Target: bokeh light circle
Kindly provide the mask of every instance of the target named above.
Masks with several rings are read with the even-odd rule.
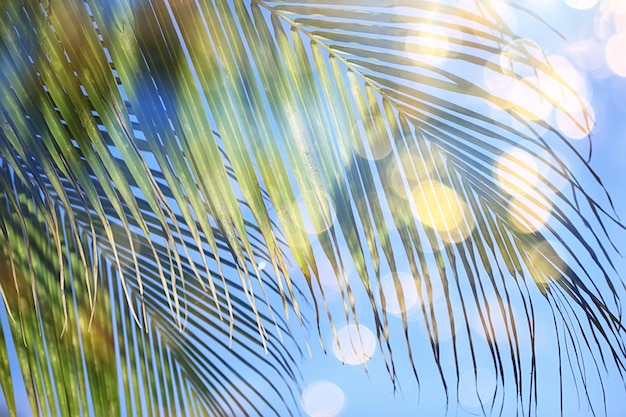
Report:
[[[530,67],[525,63],[529,59],[544,60],[544,53],[537,43],[529,39],[516,39],[505,46],[502,50],[499,57],[499,61],[502,73],[520,77],[529,76],[535,73],[534,68]]]
[[[297,207],[303,217],[303,224],[301,225],[308,234],[318,234],[322,233],[332,226],[336,219],[336,212],[327,193],[323,191],[316,193],[311,191],[302,194],[296,201]],[[314,201],[316,204],[307,203],[307,201]]]
[[[332,346],[334,355],[342,362],[351,365],[359,365],[368,361],[374,354],[376,350],[376,338],[371,330],[365,326],[361,325],[350,324],[340,329],[337,333]]]
[[[571,262],[571,258],[565,251],[559,242],[551,241],[547,240],[533,245],[528,254],[528,265],[530,269],[531,275],[534,281],[539,284],[544,284],[558,280],[567,269],[568,262]]]
[[[439,232],[443,240],[447,242],[459,242],[467,238],[474,228],[474,223],[467,204],[456,191],[446,185],[434,180],[427,180],[419,183],[413,190],[412,194],[415,205],[415,214],[421,223]]]
[[[351,133],[353,137],[353,148],[356,154],[365,159],[372,160],[379,160],[384,158],[391,153],[392,149],[390,138],[385,126],[382,116],[377,115],[369,117],[361,118],[353,127]]]
[[[565,0],[565,3],[569,6],[575,9],[582,10],[589,9],[595,6],[598,2],[598,0]]]
[[[595,113],[592,107],[586,100],[582,99],[582,105],[579,105],[578,109],[576,110],[566,112],[558,110],[556,120],[560,131],[568,137],[574,139],[581,139],[587,137],[591,132],[595,124]]]
[[[448,36],[444,33],[433,33],[424,31],[419,33],[419,36],[415,37],[412,42],[408,41],[405,45],[406,52],[410,55],[414,54],[420,56],[420,59],[425,61],[432,65],[442,64],[447,59],[450,52],[450,44]]]
[[[533,76],[524,78],[520,80],[515,80],[512,85],[507,98],[512,104],[514,110],[522,114],[522,116],[534,121],[545,120],[550,116],[553,106],[549,98],[549,94],[546,94],[546,87],[537,76]]]
[[[626,33],[619,33],[612,36],[609,39],[606,45],[605,54],[607,63],[610,69],[617,75],[622,77],[626,77]]]
[[[311,417],[334,417],[339,415],[345,406],[345,395],[342,389],[332,382],[326,381],[316,381],[305,388],[301,395],[302,406],[305,412]]]
[[[495,171],[495,176],[501,188],[513,195],[522,195],[530,193],[533,189],[539,178],[538,168],[534,157],[523,149],[515,148],[501,156],[498,160]]]
[[[407,312],[419,305],[420,298],[416,286],[416,282],[411,275],[404,273],[397,273],[397,279],[402,291],[402,297],[400,297],[397,291],[395,283],[391,274],[388,275],[382,279],[382,289],[385,300],[385,311],[391,314],[397,315],[401,315],[403,311]],[[400,301],[402,298],[404,306],[401,305]]]
[[[604,0],[604,2],[607,6],[610,11],[616,14],[626,14],[626,1],[622,0]]]
[[[510,201],[508,208],[509,219],[514,227],[519,231],[523,233],[535,233],[544,227],[551,215],[552,208],[550,204],[544,197],[536,193],[531,194],[533,195],[516,197]]]

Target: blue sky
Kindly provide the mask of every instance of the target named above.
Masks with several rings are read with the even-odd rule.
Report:
[[[577,84],[595,114],[595,125],[591,133],[593,155],[590,163],[605,185],[622,220],[626,220],[626,195],[622,191],[626,173],[626,64],[613,51],[626,51],[626,43],[621,36],[626,37],[626,8],[624,0],[520,0],[512,3],[529,9],[563,35],[564,40],[537,19],[505,3],[493,2],[505,19],[520,36],[533,42],[556,63],[562,64],[565,78]],[[461,359],[458,401],[453,388],[446,408],[446,399],[430,350],[430,340],[419,318],[410,316],[409,329],[413,354],[419,373],[419,386],[408,363],[401,318],[389,313],[390,332],[394,335],[394,357],[398,386],[395,394],[379,347],[374,343],[367,355],[372,357],[361,365],[360,357],[343,359],[356,364],[345,364],[337,357],[332,329],[323,318],[321,327],[326,349],[325,355],[313,329],[307,335],[311,350],[311,358],[304,356],[301,369],[303,378],[303,408],[311,417],[413,415],[437,416],[446,414],[459,417],[483,414],[475,392],[488,397],[496,385],[487,349],[477,356],[479,386],[474,385],[475,368],[467,352],[458,352]],[[540,376],[538,417],[559,415],[559,397],[555,355],[555,340],[548,321],[543,330],[540,325],[537,357]],[[609,368],[605,388],[607,416],[624,417],[624,393],[619,376]],[[564,415],[570,417],[586,417],[592,414],[578,399],[573,381],[566,379],[564,387]],[[336,317],[343,317],[343,304],[334,287],[330,267],[322,261],[323,281],[328,297],[329,307]],[[369,346],[367,329],[373,329],[367,299],[358,285],[354,284],[364,344]],[[504,415],[513,415],[518,405],[509,383],[496,393],[504,408]],[[441,343],[444,371],[454,374],[451,338],[443,337]],[[573,145],[584,154],[590,145],[586,138],[572,140]],[[589,388],[592,399],[601,405],[602,393],[598,384]],[[623,248],[625,234],[612,229],[617,246]],[[482,79],[484,74],[476,72],[474,81],[489,88],[490,79]],[[548,307],[538,302],[536,314],[540,317],[549,315]],[[552,123],[559,123],[557,112],[551,111],[546,117]],[[346,323],[340,319],[335,322],[342,335],[341,329]],[[592,192],[601,197],[603,191],[596,187]],[[626,266],[624,259],[616,259],[618,266]],[[347,276],[351,280],[359,280],[353,272]],[[479,335],[480,327],[474,326],[471,331]],[[522,357],[529,362],[528,352],[522,352]],[[321,248],[317,247],[317,254],[323,257]],[[458,0],[459,5],[473,2]],[[487,106],[480,111],[494,111]],[[455,65],[444,61],[438,65]],[[511,122],[502,115],[504,124]],[[297,329],[297,337],[304,337]],[[567,131],[577,137],[577,132]]]

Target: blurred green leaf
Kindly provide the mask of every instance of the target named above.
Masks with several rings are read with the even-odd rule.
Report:
[[[521,359],[521,342],[528,337],[533,358],[536,316],[532,304],[549,303],[563,359],[592,351],[595,372],[611,363],[623,375],[626,354],[619,312],[622,281],[611,259],[617,252],[606,225],[621,225],[613,213],[611,200],[586,159],[556,127],[536,114],[544,104],[563,113],[582,131],[589,131],[590,118],[577,119],[583,102],[532,43],[516,38],[489,2],[389,1],[278,1],[96,0],[59,2],[4,2],[0,8],[0,137],[2,261],[1,289],[31,403],[34,411],[74,415],[131,410],[133,414],[177,413],[183,408],[199,414],[283,414],[297,409],[291,321],[306,322],[299,304],[311,302],[319,330],[322,308],[332,327],[337,320],[358,320],[354,289],[365,290],[388,373],[395,384],[396,344],[405,342],[413,372],[419,378],[409,334],[415,326],[409,323],[399,273],[408,266],[420,303],[420,313],[447,396],[458,383],[461,353],[488,348],[497,381],[513,381],[522,413],[530,412],[536,399],[536,368]],[[320,292],[318,243],[330,263],[343,297],[343,317],[334,317]],[[485,88],[478,74],[484,74],[535,94],[542,106],[518,104],[515,97]],[[456,376],[443,371],[439,342],[445,331],[452,334]],[[405,335],[390,334],[386,305],[398,302]],[[2,367],[0,381],[13,413],[12,375]],[[433,287],[443,288],[446,315],[435,314]],[[293,258],[310,292],[303,294],[287,263]],[[475,310],[487,345],[481,343],[469,327]],[[575,376],[587,397],[587,373],[582,367]],[[383,292],[383,277],[391,274],[393,294]],[[347,280],[346,265],[354,265],[359,281]],[[522,302],[523,312],[512,312],[511,299]],[[600,191],[593,193],[580,185],[591,180]],[[494,330],[498,319],[504,320],[505,333]]]

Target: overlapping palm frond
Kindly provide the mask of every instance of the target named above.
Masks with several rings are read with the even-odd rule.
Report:
[[[422,304],[423,322],[432,340],[433,359],[440,365],[440,334],[452,334],[456,376],[440,373],[444,385],[458,384],[462,357],[474,361],[480,349],[489,349],[497,380],[514,379],[522,413],[530,412],[537,390],[534,342],[530,344],[531,355],[523,354],[524,339],[534,341],[537,324],[533,306],[542,295],[550,304],[560,341],[559,358],[575,364],[574,379],[580,380],[581,394],[589,398],[584,361],[592,361],[593,375],[610,363],[623,372],[625,355],[618,297],[624,287],[612,261],[614,247],[603,223],[612,222],[610,197],[603,191],[593,196],[580,186],[579,176],[596,178],[585,160],[564,135],[540,115],[546,103],[586,133],[593,122],[581,98],[568,86],[534,42],[514,38],[488,3],[396,2],[345,1],[254,2],[269,12],[281,60],[294,63],[285,70],[294,86],[304,82],[303,107],[309,120],[330,120],[328,129],[313,127],[309,131],[322,174],[334,171],[346,163],[345,176],[321,178],[337,207],[337,230],[341,230],[379,319],[378,335],[386,334],[384,313],[377,310],[372,276],[380,282],[385,263],[399,292],[403,289],[397,274],[406,258]],[[539,97],[530,104],[519,104],[519,97],[484,88],[483,73],[516,91],[531,91]],[[431,287],[443,287],[446,317],[437,312]],[[330,137],[337,148],[326,152],[320,144]],[[484,405],[498,410],[496,395]],[[488,115],[492,106],[509,116]],[[351,203],[358,221],[341,214],[351,211]],[[381,348],[395,345],[381,336]],[[403,245],[392,244],[392,236],[397,233]],[[477,314],[481,332],[471,328]],[[601,359],[585,355],[599,350]],[[362,229],[364,239],[352,232]],[[487,339],[484,347],[476,333]],[[386,297],[379,285],[379,298]],[[258,13],[258,28],[264,22]],[[464,74],[477,74],[477,80]]]
[[[102,225],[90,212],[81,210],[81,197],[64,180],[79,239],[72,232],[67,214],[61,209],[56,212],[61,228],[61,249],[53,246],[48,225],[34,202],[36,191],[12,176],[13,168],[4,163],[3,170],[2,216],[3,220],[2,285],[8,311],[13,314],[10,329],[22,370],[27,378],[26,385],[33,412],[46,414],[79,415],[106,411],[115,414],[178,415],[184,410],[193,410],[197,414],[234,415],[239,413],[283,415],[294,408],[293,388],[297,385],[293,355],[285,346],[291,346],[285,321],[276,321],[273,311],[253,313],[243,290],[227,276],[225,283],[231,288],[229,299],[221,282],[217,284],[218,306],[194,276],[193,268],[200,268],[198,250],[190,251],[187,257],[174,264],[170,249],[159,241],[148,242],[143,234],[132,232],[133,242],[117,241],[117,259],[124,275],[131,277],[138,266],[145,286],[141,298],[138,282],[132,278],[126,281],[133,309],[146,309],[138,324],[132,317],[132,310],[124,297],[112,248],[103,240],[95,241],[89,227],[102,232]],[[167,305],[166,296],[175,297],[176,293],[163,294],[159,273],[171,275],[182,296],[179,305],[185,313],[182,332]],[[15,409],[11,380],[22,375],[13,375],[3,368],[3,390],[13,413]],[[215,230],[224,270],[236,272],[236,267],[227,257],[228,250],[225,239]],[[143,200],[137,199],[149,230],[156,232],[159,225]],[[259,334],[257,317],[267,324],[277,323],[277,330]],[[262,272],[270,296],[279,292],[266,273]],[[97,275],[97,298],[89,293],[91,274]],[[150,257],[153,247],[164,270],[158,271]],[[113,206],[103,201],[104,212],[112,219],[116,215]],[[193,239],[187,227],[179,228],[181,240]],[[93,270],[85,270],[78,255],[82,251]],[[112,224],[114,236],[124,236],[123,226]],[[253,245],[255,255],[265,257],[264,246]],[[219,277],[216,265],[210,265],[210,280]],[[231,320],[225,320],[219,310],[230,311]],[[4,359],[9,347],[6,339],[2,345]],[[180,270],[180,279],[171,274],[174,269]],[[65,280],[64,288],[59,289],[59,277]],[[167,187],[161,186],[165,196],[171,195]],[[39,173],[41,181],[51,187],[46,178]],[[62,250],[62,259],[57,258],[57,249]],[[51,192],[52,202],[58,202],[56,196]],[[22,174],[29,170],[23,164]],[[253,238],[257,232],[250,226]],[[154,178],[163,178],[157,171]],[[132,220],[129,226],[138,227]]]
[[[226,363],[211,362],[213,341],[224,352],[231,336],[235,355],[252,371],[268,366],[289,376],[290,358],[282,358],[269,324],[283,325],[272,304],[283,304],[279,316],[300,315],[297,295],[277,236],[282,235],[314,298],[320,282],[312,242],[319,242],[334,271],[345,302],[345,319],[357,320],[353,289],[362,286],[369,298],[379,340],[392,379],[395,373],[385,304],[399,303],[411,362],[411,345],[400,271],[409,270],[420,299],[422,322],[430,336],[432,357],[441,366],[439,340],[443,331],[453,334],[456,375],[440,374],[444,387],[458,385],[461,350],[469,350],[472,359],[480,343],[469,323],[476,312],[498,381],[513,380],[523,413],[530,412],[537,390],[533,343],[529,362],[520,351],[521,338],[535,339],[536,320],[533,305],[546,301],[551,306],[560,343],[560,360],[580,360],[582,352],[599,352],[593,358],[596,371],[610,361],[624,372],[623,328],[618,315],[621,282],[611,260],[614,249],[604,223],[614,222],[608,197],[582,155],[532,106],[520,106],[508,95],[486,89],[479,80],[485,73],[513,89],[530,92],[565,116],[582,132],[590,129],[583,103],[532,43],[516,39],[489,3],[477,1],[277,1],[97,0],[9,2],[1,6],[0,149],[4,171],[3,231],[15,259],[10,268],[34,262],[27,254],[44,250],[41,265],[49,265],[45,296],[58,301],[54,312],[72,317],[78,307],[66,288],[73,288],[83,310],[93,309],[95,323],[110,323],[113,337],[137,338],[145,348],[128,355],[145,367],[133,374],[135,390],[151,389],[160,404],[196,404],[215,414],[257,404],[249,391],[224,392],[235,383]],[[30,242],[35,227],[24,227],[33,215],[46,232],[42,250]],[[437,313],[432,288],[442,286],[447,317]],[[396,291],[387,301],[380,281],[390,272]],[[267,345],[271,360],[242,342],[248,339]],[[581,186],[580,176],[597,181],[600,191],[593,194]],[[37,293],[42,279],[32,272],[23,281]],[[353,263],[361,282],[347,281],[345,264]],[[113,323],[101,318],[99,310],[121,310]],[[149,371],[164,377],[154,387],[147,383]],[[258,269],[261,258],[273,267],[270,276]],[[44,332],[56,336],[71,320]],[[4,280],[1,285],[8,307],[13,304]],[[38,323],[38,305],[34,304],[29,323]],[[147,336],[133,328],[131,321],[145,326]],[[34,391],[30,401],[41,401],[43,391]],[[45,390],[46,381],[37,379],[35,390]],[[497,320],[505,322],[505,332],[495,330]],[[582,371],[573,377],[585,382],[589,375]],[[125,393],[127,405],[140,397]],[[16,192],[21,187],[33,195]]]

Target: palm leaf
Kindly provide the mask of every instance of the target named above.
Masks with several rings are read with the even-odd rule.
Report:
[[[278,334],[268,332],[260,339],[254,315],[242,290],[232,292],[228,303],[223,289],[218,287],[218,298],[221,309],[231,309],[232,323],[220,320],[219,310],[193,275],[193,258],[198,259],[198,251],[179,265],[174,265],[165,246],[156,242],[148,243],[142,234],[133,234],[134,244],[118,242],[117,253],[123,272],[132,277],[134,267],[139,266],[145,283],[143,301],[139,297],[139,284],[133,279],[127,281],[135,309],[145,302],[147,322],[140,322],[145,331],[136,326],[117,276],[112,248],[102,243],[92,254],[88,242],[94,238],[88,234],[89,214],[75,209],[73,213],[79,229],[80,243],[73,238],[67,217],[57,213],[65,227],[63,240],[64,262],[62,273],[49,237],[44,219],[35,209],[30,195],[34,193],[18,181],[12,181],[6,165],[3,177],[18,197],[19,211],[12,207],[7,193],[3,193],[4,235],[13,251],[11,260],[3,253],[3,271],[16,270],[15,277],[4,273],[2,286],[9,310],[17,314],[11,328],[22,370],[30,370],[31,380],[26,383],[33,411],[74,415],[86,414],[94,410],[107,410],[114,413],[153,414],[162,411],[174,416],[182,409],[193,409],[200,413],[225,414],[271,412],[278,415],[284,414],[283,403],[293,409],[293,398],[290,389],[298,376],[292,371],[294,359],[285,349]],[[160,284],[159,273],[149,255],[152,247],[160,257],[165,273],[180,266],[185,281],[176,283],[185,295],[181,307],[185,313],[186,330],[181,332],[169,309]],[[87,278],[78,257],[77,245],[83,245],[84,253],[97,258],[90,262],[98,269],[99,293],[93,306],[85,287]],[[159,226],[158,220],[151,214],[147,202],[139,201],[146,223],[152,232]],[[68,199],[76,209],[80,207],[80,196],[68,187]],[[58,274],[63,274],[69,285],[62,295],[58,289]],[[272,311],[260,315],[264,322],[273,323]],[[109,204],[104,204],[105,213],[114,218],[115,209]],[[64,321],[63,294],[68,301],[68,320]],[[123,227],[115,224],[112,229],[116,235],[124,235]],[[192,239],[189,229],[183,228],[181,238]],[[224,268],[235,270],[233,262],[223,261]],[[6,375],[3,385],[10,388],[11,375]],[[25,275],[30,267],[37,284]],[[255,253],[264,257],[264,248],[256,246]],[[31,237],[25,251],[22,236]],[[288,334],[283,321],[277,331]],[[268,345],[270,354],[266,356],[263,351],[264,344]],[[221,243],[219,251],[227,251],[226,243]],[[210,276],[219,276],[213,265]],[[14,407],[12,395],[7,395],[10,405]],[[102,225],[95,221],[96,230],[102,230]],[[228,284],[236,289],[237,284],[229,280]],[[271,292],[278,292],[269,281]],[[32,307],[38,304],[40,315]],[[164,195],[172,195],[165,187]],[[277,402],[268,401],[274,395]],[[275,372],[277,379],[268,377]],[[226,240],[217,233],[221,242]]]
[[[268,280],[255,282],[259,255],[273,265],[273,289],[281,299],[285,317],[292,307],[301,321],[298,299],[277,236],[282,234],[318,308],[326,302],[317,298],[318,268],[311,243],[319,242],[334,271],[344,297],[344,319],[357,321],[354,288],[363,288],[369,300],[379,342],[392,380],[395,374],[386,304],[394,299],[400,305],[406,343],[416,376],[421,373],[413,363],[409,326],[399,271],[410,270],[420,300],[422,323],[431,339],[431,353],[447,393],[456,383],[467,346],[471,358],[486,346],[498,381],[513,380],[523,413],[530,413],[537,391],[536,368],[520,352],[523,337],[534,341],[537,316],[533,305],[546,302],[552,310],[561,359],[582,361],[582,352],[600,352],[591,360],[597,374],[611,361],[624,373],[623,329],[617,312],[622,285],[611,259],[615,251],[605,223],[616,223],[608,196],[583,155],[551,124],[537,117],[536,110],[485,88],[468,74],[486,73],[536,95],[585,131],[592,121],[575,117],[584,104],[531,43],[517,40],[492,7],[479,1],[447,5],[432,1],[399,2],[327,1],[244,1],[79,1],[2,5],[1,152],[10,177],[27,184],[40,224],[44,223],[60,269],[69,247],[62,242],[87,232],[93,245],[77,248],[76,264],[85,281],[87,304],[97,312],[96,288],[112,288],[116,276],[127,303],[109,295],[137,324],[148,325],[153,314],[167,305],[177,324],[206,322],[209,316],[226,317],[231,337],[252,337],[252,329],[237,327],[236,312],[254,320],[264,346],[271,321],[281,327],[265,289]],[[3,180],[8,213],[30,253],[25,212],[11,180]],[[443,332],[451,332],[456,375],[447,375],[441,368],[440,340]],[[190,396],[218,414],[221,396],[202,397],[195,391]],[[437,314],[432,288],[442,286],[447,317]],[[390,272],[396,290],[389,301],[381,281]],[[99,272],[94,259],[105,254],[114,271]],[[353,263],[361,282],[348,282],[344,269]],[[228,383],[216,369],[205,380],[222,386]],[[580,177],[597,181],[595,193],[582,188]],[[469,327],[476,312],[484,339]],[[586,393],[588,372],[574,373]],[[212,305],[193,305],[205,293]],[[488,116],[486,103],[499,109],[499,115]],[[59,309],[69,315],[63,290]],[[505,321],[505,334],[495,330],[497,320]],[[59,270],[61,289],[67,284],[64,272]],[[325,307],[331,326],[338,319]],[[521,314],[512,312],[513,303],[523,306]],[[211,268],[206,255],[212,255],[216,266]],[[236,283],[225,271],[236,271]],[[179,352],[191,355],[190,344]]]

